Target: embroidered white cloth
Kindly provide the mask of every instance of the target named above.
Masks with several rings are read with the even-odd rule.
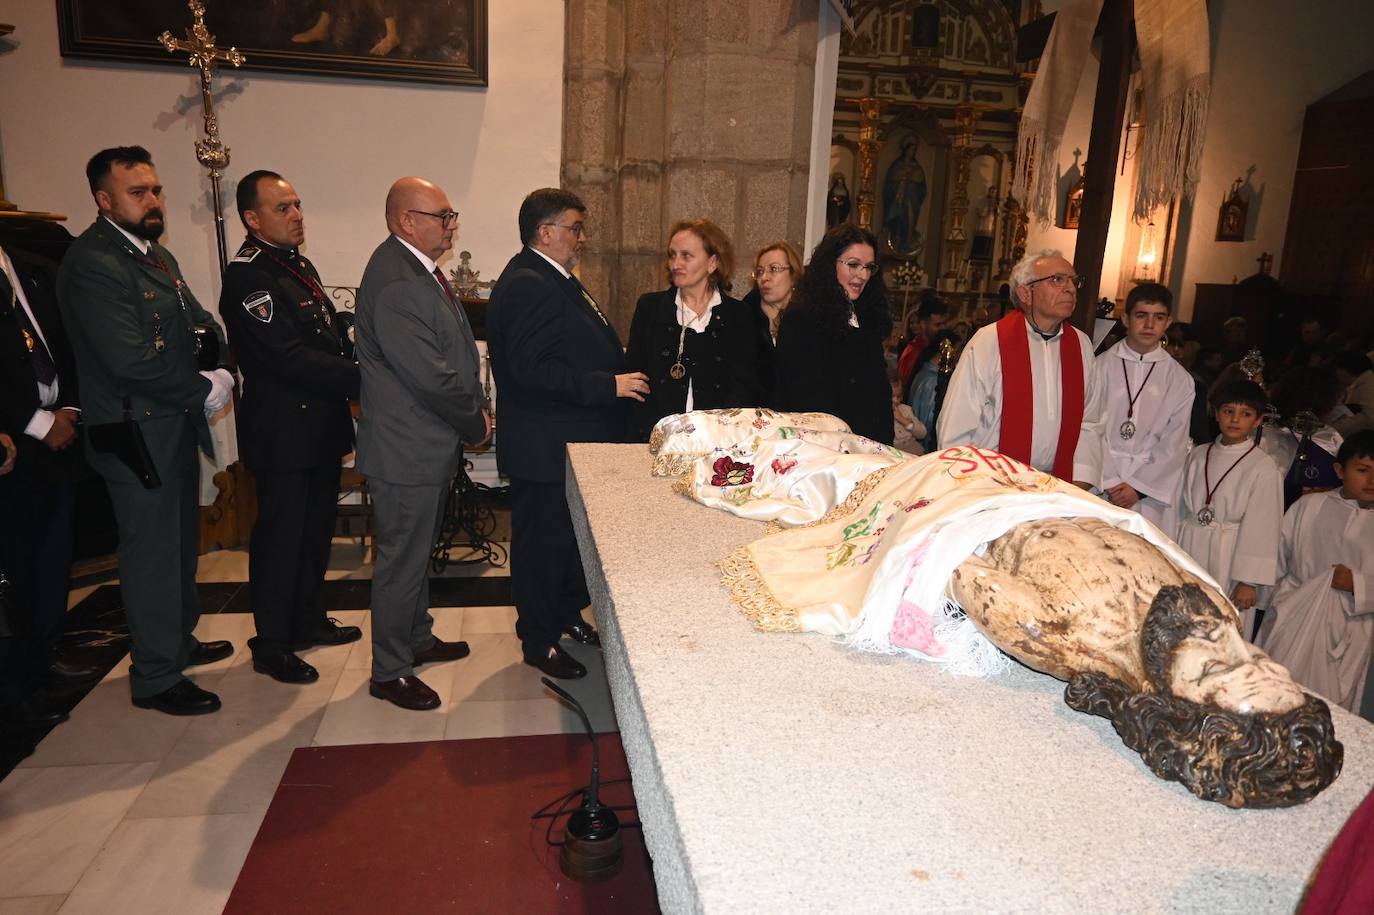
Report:
[[[837,417],[823,413],[790,413],[751,407],[693,411],[666,416],[657,422],[650,434],[649,449],[655,457],[651,470],[655,476],[677,476],[689,471],[693,462],[718,448],[723,449],[751,439],[765,440],[783,435],[788,431],[803,428],[819,432],[828,431],[850,433],[849,427]]]

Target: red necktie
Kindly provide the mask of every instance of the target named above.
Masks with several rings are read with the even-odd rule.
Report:
[[[461,317],[461,310],[458,302],[441,269],[436,265],[433,271],[434,276],[438,282],[450,304]]]

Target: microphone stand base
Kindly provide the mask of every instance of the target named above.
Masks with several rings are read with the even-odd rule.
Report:
[[[623,845],[620,832],[616,831],[605,839],[578,839],[571,836],[567,837],[560,853],[560,869],[568,878],[585,883],[598,882],[614,876],[620,871],[623,861]]]

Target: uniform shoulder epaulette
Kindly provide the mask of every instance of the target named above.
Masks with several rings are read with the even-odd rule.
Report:
[[[230,263],[250,263],[260,254],[260,249],[256,247],[246,247],[239,250],[236,256],[230,260]]]

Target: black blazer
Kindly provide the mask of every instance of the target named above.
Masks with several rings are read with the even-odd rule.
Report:
[[[583,297],[576,278],[565,278],[554,266],[530,248],[524,248],[510,260],[493,288],[487,311],[487,339],[496,386],[498,421],[497,444],[498,469],[507,476],[540,483],[563,480],[568,442],[623,442],[626,419],[624,400],[616,398],[615,375],[626,372],[624,355],[618,334]]]
[[[60,452],[54,452],[41,442],[25,434],[24,430],[40,404],[36,378],[17,310],[23,307],[16,299],[13,309],[7,296],[0,304],[0,427],[9,430],[19,452],[15,470],[29,472],[45,479],[64,478],[81,467],[79,442]],[[59,400],[48,409],[79,406],[77,373],[72,349],[61,318],[56,296],[56,267],[46,260],[6,249],[41,333],[45,339],[57,371]]]
[[[296,471],[336,462],[353,447],[353,424],[348,402],[359,397],[360,375],[356,362],[343,356],[334,309],[323,291],[317,270],[299,252],[268,248],[256,238],[248,238],[227,267],[218,308],[244,376],[243,394],[237,407],[238,448],[247,466],[255,473]]]
[[[846,326],[839,337],[820,325],[813,313],[792,308],[785,312],[780,324],[776,353],[778,372],[778,408],[789,411],[818,411],[835,415],[847,423],[853,431],[880,442],[892,444],[894,435],[891,386],[888,381],[882,339],[870,329]]]
[[[761,406],[777,409],[777,380],[776,347],[769,319],[762,310],[760,291],[755,285],[741,300],[752,315],[755,327],[754,332],[756,341],[757,363],[757,372],[759,388],[758,402]]]
[[[721,302],[713,311],[705,332],[687,331],[683,343],[683,363],[688,373],[680,380],[672,379],[669,368],[676,362],[681,326],[677,320],[676,289],[671,288],[641,296],[633,316],[626,358],[629,370],[646,373],[650,391],[643,403],[632,402],[630,438],[635,441],[648,441],[653,427],[662,417],[684,411],[689,380],[692,385],[694,410],[759,406],[757,327],[744,303],[723,294]]]

